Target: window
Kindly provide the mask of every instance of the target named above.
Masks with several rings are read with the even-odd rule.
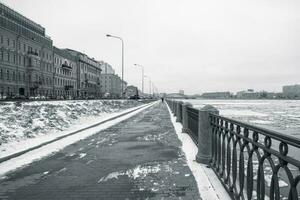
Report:
[[[9,52],[7,52],[6,55],[7,55],[5,61],[9,62]]]
[[[12,77],[12,81],[15,81],[16,77],[15,76],[15,72],[13,70]]]
[[[7,79],[9,82],[9,77],[10,75],[9,70],[7,70]]]

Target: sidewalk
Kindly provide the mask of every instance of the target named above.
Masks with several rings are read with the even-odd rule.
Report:
[[[170,118],[166,105],[159,103],[126,120],[99,133],[79,142],[72,144],[61,151],[51,156],[36,162],[24,168],[0,178],[0,199],[28,199],[32,200],[37,199],[41,200],[72,199],[158,199],[200,199],[196,182],[187,164],[183,153],[180,147],[181,144],[177,137]]]

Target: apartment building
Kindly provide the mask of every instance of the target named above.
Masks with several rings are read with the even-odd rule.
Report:
[[[0,4],[0,84],[0,96],[14,97],[15,96],[32,96],[41,95],[48,96],[52,95],[53,81],[53,66],[52,45],[52,41],[45,33],[45,28],[20,14],[1,3]]]
[[[70,54],[67,50],[60,49],[55,47],[53,47],[54,59],[54,84],[53,93],[55,98],[61,98],[59,97],[68,98],[73,98],[77,97],[78,90],[77,79],[77,69],[76,58]]]
[[[90,57],[83,53],[74,50],[68,49],[64,49],[67,51],[73,56],[75,57],[75,59],[77,67],[77,96],[80,98],[98,98],[102,96],[101,89],[101,83],[100,79],[101,71],[101,64],[93,58]]]

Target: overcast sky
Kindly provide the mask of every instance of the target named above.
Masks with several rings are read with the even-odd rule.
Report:
[[[54,45],[60,48],[69,48],[81,51],[92,57],[111,63],[119,75],[121,71],[121,54],[120,41],[104,37],[107,33],[120,36],[125,40],[125,80],[134,85],[141,86],[141,70],[132,64],[136,63],[144,65],[146,75],[151,77],[154,83],[161,92],[177,92],[180,88],[189,94],[211,91],[230,91],[234,92],[250,88],[257,90],[281,91],[282,85],[300,83],[300,0],[293,0],[163,0],[5,0],[1,0],[7,5],[46,28],[46,33],[54,40]],[[147,91],[149,87],[147,83],[145,87]]]

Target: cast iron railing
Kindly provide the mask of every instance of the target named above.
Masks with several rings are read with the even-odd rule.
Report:
[[[285,199],[293,200],[300,199],[299,193],[300,189],[300,163],[299,158],[300,140],[290,136],[228,118],[215,114],[210,113],[209,118],[212,144],[211,149],[212,154],[211,159],[211,166],[227,191],[232,199],[257,199],[261,200],[268,199],[274,200]],[[199,123],[201,123],[199,119],[199,110],[188,106],[183,109],[183,105],[179,102],[167,100],[168,105],[177,118],[186,116],[186,125],[185,130],[192,138],[198,146]],[[177,106],[181,106],[178,112]],[[187,111],[184,114],[183,110]]]
[[[214,114],[210,114],[210,119],[212,130],[212,158],[211,165],[225,187],[233,199],[288,199],[293,200],[298,198],[297,187],[299,191],[298,183],[300,179],[299,168],[300,170],[300,163],[293,153],[299,152],[300,144],[300,140],[272,131],[254,126],[249,124],[234,120]]]
[[[188,133],[192,138],[195,143],[198,144],[198,130],[199,114],[199,110],[196,109],[191,107],[186,107],[187,125],[187,131]]]
[[[177,120],[175,121],[180,122],[182,123],[182,102],[178,102],[177,105]]]

